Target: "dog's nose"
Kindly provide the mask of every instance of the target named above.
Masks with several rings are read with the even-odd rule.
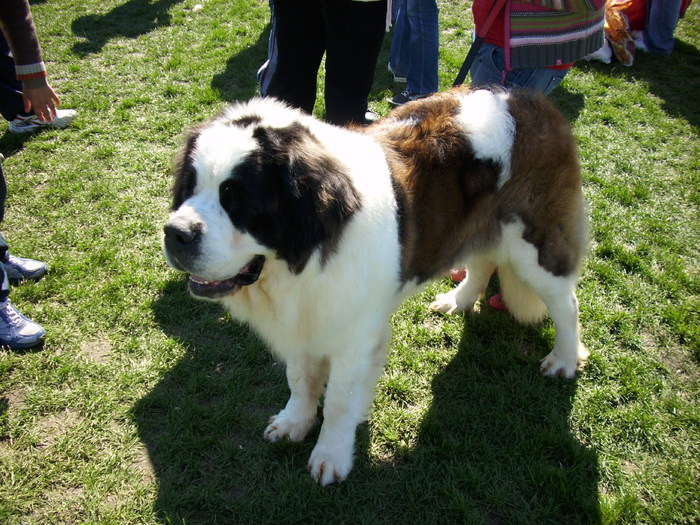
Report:
[[[163,245],[166,258],[174,268],[184,271],[192,271],[196,266],[197,260],[200,254],[202,233],[202,229],[201,224],[179,217],[173,217],[164,227],[164,241]]]
[[[200,230],[184,223],[170,222],[164,226],[164,231],[166,243],[171,246],[185,247],[191,245],[197,241],[200,234]]]

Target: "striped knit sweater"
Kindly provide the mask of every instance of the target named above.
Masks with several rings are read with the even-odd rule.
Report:
[[[11,49],[15,63],[16,75],[17,79],[23,82],[24,88],[37,88],[46,85],[46,71],[41,52],[40,46],[37,39],[29,4],[27,0],[0,0],[0,27]]]
[[[507,2],[505,10],[505,33],[506,67],[510,70],[514,69],[555,66],[573,62],[599,49],[604,43],[604,24],[605,0],[535,0],[530,2],[513,0]]]

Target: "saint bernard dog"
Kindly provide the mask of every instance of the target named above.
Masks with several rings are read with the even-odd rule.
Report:
[[[272,418],[264,432],[265,439],[302,441],[316,423],[320,397],[324,397],[322,426],[308,464],[312,477],[322,485],[344,480],[352,468],[356,426],[367,417],[390,340],[388,320],[402,300],[455,267],[468,267],[468,276],[451,292],[438,295],[430,308],[448,315],[471,310],[497,269],[505,304],[514,318],[523,322],[537,322],[548,310],[556,331],[554,348],[541,362],[543,374],[571,378],[589,355],[580,340],[575,285],[586,246],[586,218],[577,150],[568,122],[544,96],[524,90],[512,91],[455,89],[401,106],[383,119],[366,128],[348,129],[329,125],[273,99],[258,98],[225,108],[219,115],[191,130],[176,164],[172,213],[164,228],[164,253],[171,267],[190,274],[188,286],[192,296],[221,302],[236,320],[249,324],[284,362],[291,395],[284,409]]]

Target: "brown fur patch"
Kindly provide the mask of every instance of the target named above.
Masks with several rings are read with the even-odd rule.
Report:
[[[500,238],[500,223],[520,218],[525,224],[524,238],[538,249],[540,265],[555,275],[566,275],[575,270],[583,250],[583,206],[580,171],[574,139],[567,121],[543,95],[519,90],[509,95],[508,106],[516,126],[510,178],[499,191],[497,184],[501,165],[494,161],[477,159],[465,131],[455,120],[461,108],[457,95],[469,93],[467,88],[459,88],[399,107],[390,116],[366,130],[383,146],[391,170],[398,206],[402,248],[402,279],[423,281],[440,275],[467,253],[487,249]]]
[[[461,107],[452,91],[402,106],[393,112],[389,118],[368,129],[385,150],[398,196],[402,238],[402,279],[407,280],[415,278],[422,282],[448,269],[466,248],[477,248],[494,241],[498,232],[498,224],[493,197],[501,167],[494,162],[477,159],[463,130],[454,120]]]
[[[539,265],[556,276],[568,275],[576,270],[585,248],[585,219],[581,183],[581,176],[575,139],[565,118],[544,95],[523,90],[515,90],[508,100],[509,109],[515,120],[516,130],[512,153],[511,177],[501,190],[501,214],[504,219],[517,215],[525,224],[524,239],[538,249]]]

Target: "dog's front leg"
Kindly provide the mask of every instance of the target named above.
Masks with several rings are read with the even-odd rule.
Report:
[[[388,340],[388,333],[383,336],[381,341],[370,350],[360,351],[356,348],[331,358],[329,380],[327,385],[323,411],[324,419],[316,446],[311,454],[308,467],[314,480],[323,486],[344,480],[352,469],[356,426],[366,419],[373,399],[375,387],[384,365]]]
[[[285,438],[295,442],[303,440],[309,431],[315,424],[318,404],[328,373],[328,360],[304,355],[287,361],[286,366],[286,374],[291,393],[285,408],[279,413],[271,418],[268,426],[264,432],[264,438],[272,442]]]

